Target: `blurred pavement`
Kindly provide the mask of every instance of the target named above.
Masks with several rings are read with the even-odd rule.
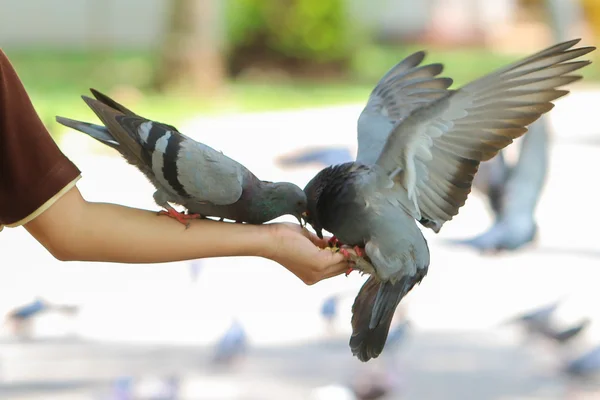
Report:
[[[54,302],[73,302],[81,307],[77,319],[47,315],[36,320],[36,336],[48,339],[37,344],[0,343],[0,398],[20,399],[41,398],[28,390],[36,386],[57,394],[43,399],[86,399],[89,389],[121,374],[161,370],[186,371],[189,386],[206,389],[207,346],[215,342],[236,315],[246,327],[251,345],[256,346],[236,383],[245,397],[207,395],[188,398],[305,399],[312,386],[332,383],[357,363],[347,346],[352,296],[344,301],[338,323],[341,337],[333,344],[318,344],[325,329],[319,314],[321,301],[334,291],[357,291],[364,279],[355,273],[347,278],[342,276],[308,287],[275,263],[259,259],[239,258],[203,260],[197,283],[191,283],[188,262],[153,265],[122,265],[98,263],[58,263],[20,227],[1,232],[0,249],[2,253],[0,313],[40,295]],[[514,331],[496,326],[511,315],[568,295],[566,304],[557,314],[567,322],[586,315],[594,319],[578,351],[600,342],[600,246],[595,228],[600,225],[597,190],[600,167],[600,134],[594,105],[600,104],[600,89],[581,86],[573,93],[560,101],[550,115],[554,131],[550,175],[538,211],[540,236],[536,244],[516,253],[484,257],[465,248],[451,248],[441,239],[469,237],[485,230],[491,221],[482,197],[475,191],[455,219],[447,224],[439,235],[425,230],[432,256],[428,277],[407,296],[408,315],[414,326],[409,345],[401,352],[409,380],[406,384],[406,399],[559,399],[565,382],[549,378],[555,373],[554,360],[536,360],[543,355],[521,348]],[[290,180],[302,187],[318,171],[312,167],[288,172],[274,167],[273,158],[300,147],[332,144],[355,146],[355,127],[362,105],[296,111],[204,117],[177,126],[186,134],[217,149],[245,164],[263,180]],[[102,145],[73,131],[65,135],[62,148],[84,173],[78,186],[86,199],[158,210],[152,199],[153,189],[140,172],[117,157],[96,152]],[[73,334],[85,342],[54,343],[63,334]],[[269,383],[268,395],[255,387],[257,382]],[[43,386],[46,379],[60,384]],[[213,385],[225,378],[210,378]]]

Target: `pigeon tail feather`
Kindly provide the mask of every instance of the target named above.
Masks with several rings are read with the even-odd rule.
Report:
[[[98,125],[75,120],[63,117],[57,116],[56,121],[61,124],[86,134],[106,145],[115,149],[119,150],[119,144],[117,140],[109,133],[107,129],[103,126]]]
[[[382,352],[385,346],[391,323],[397,307],[406,294],[418,283],[423,279],[427,272],[427,268],[417,270],[416,275],[407,275],[394,282],[381,282],[372,276],[365,283],[361,289],[354,303],[352,310],[353,314],[352,321],[353,333],[349,342],[353,355],[357,356],[360,361],[366,362],[373,358],[377,358]]]

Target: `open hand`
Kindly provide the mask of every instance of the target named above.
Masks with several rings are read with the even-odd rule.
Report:
[[[324,279],[339,275],[347,271],[348,263],[342,254],[333,252],[326,248],[328,238],[320,239],[316,235],[294,223],[275,223],[266,225],[271,229],[272,243],[265,257],[277,262],[286,268],[308,285],[314,284]]]

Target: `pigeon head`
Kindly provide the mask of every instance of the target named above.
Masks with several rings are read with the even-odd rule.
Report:
[[[329,230],[333,220],[340,217],[338,200],[340,197],[348,199],[352,199],[357,194],[353,191],[351,182],[355,179],[359,179],[364,173],[369,171],[369,167],[364,165],[353,162],[349,162],[341,164],[333,165],[323,169],[306,185],[304,189],[307,199],[308,208],[303,217],[306,223],[311,225],[319,237],[323,238],[322,229]]]
[[[281,215],[291,215],[297,218],[301,226],[302,224],[302,214],[307,210],[307,201],[306,196],[302,190],[295,184],[287,182],[279,182],[275,183],[263,181],[271,188],[267,192],[272,211],[277,214],[274,218]]]
[[[302,216],[304,220],[307,224],[310,224],[315,231],[319,238],[323,239],[323,235],[322,233],[323,227],[318,215],[318,204],[321,196],[329,181],[331,167],[328,167],[319,172],[305,187],[304,190],[307,200],[307,209]]]

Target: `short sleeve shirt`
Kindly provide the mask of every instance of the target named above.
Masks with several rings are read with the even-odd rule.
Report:
[[[80,177],[80,171],[60,150],[39,118],[16,72],[4,52],[0,48],[0,230],[5,226],[18,226],[27,223],[42,213],[64,194],[72,188]]]

